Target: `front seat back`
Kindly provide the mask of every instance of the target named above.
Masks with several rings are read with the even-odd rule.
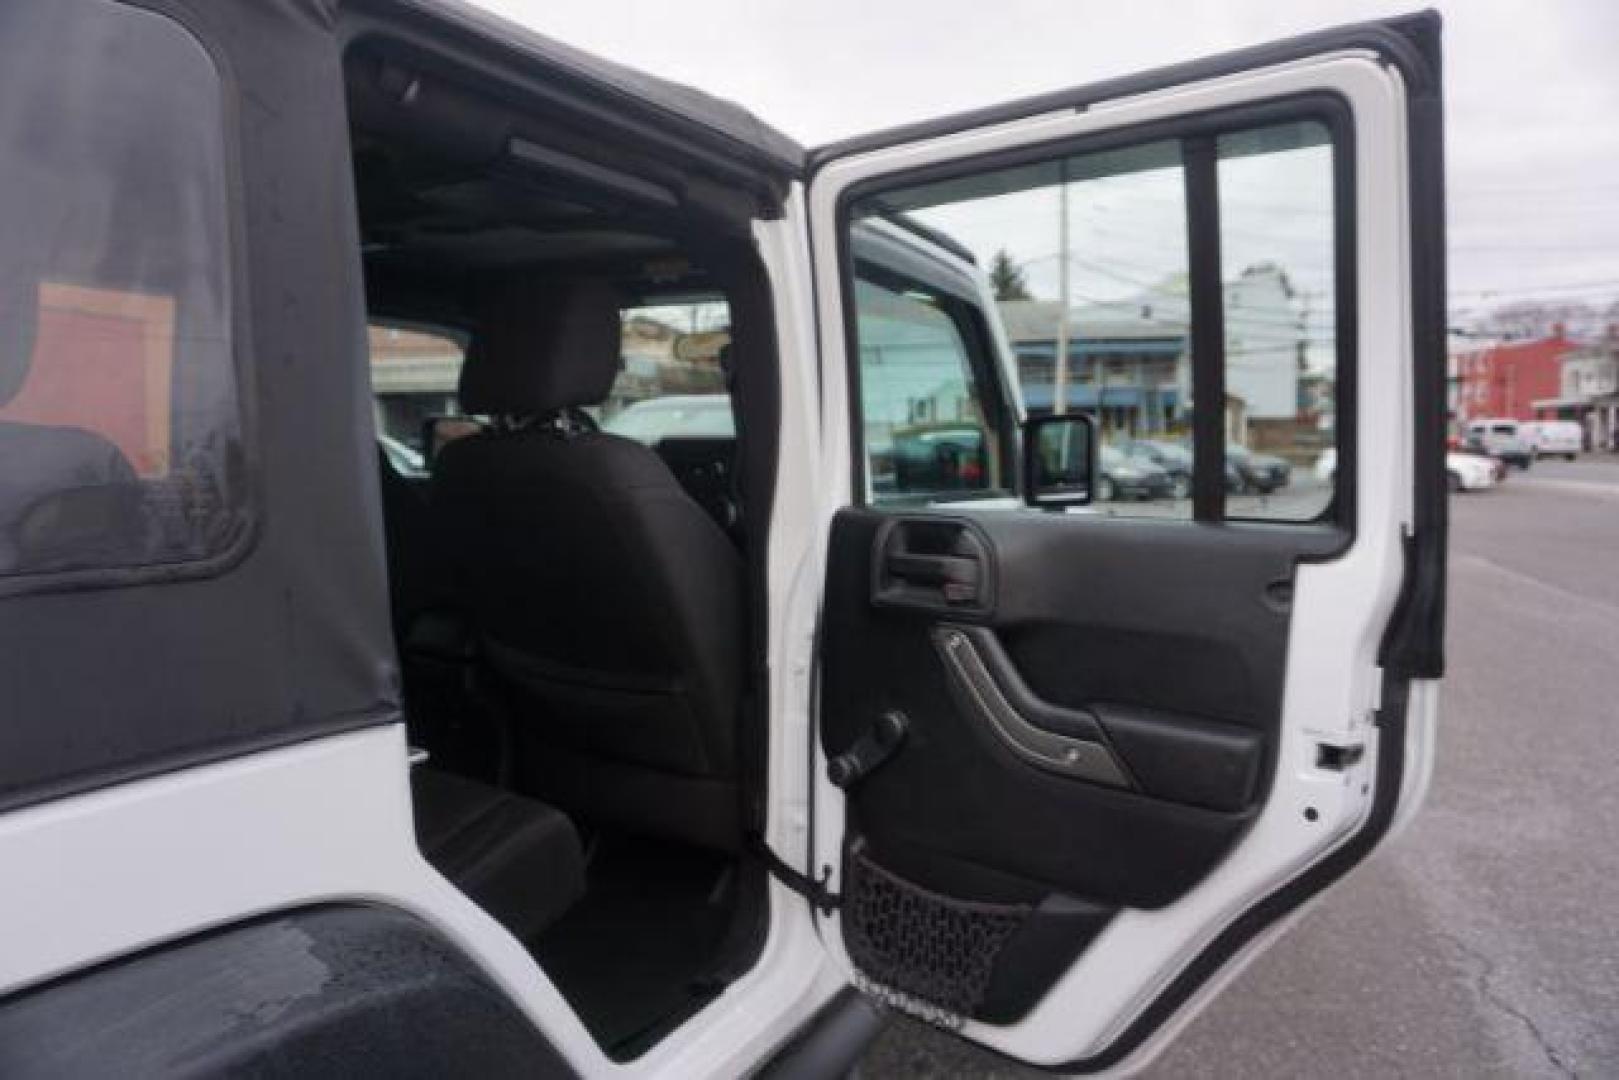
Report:
[[[603,282],[545,283],[507,283],[488,297],[460,381],[462,408],[493,418],[490,430],[450,443],[434,465],[433,497],[461,599],[475,622],[486,662],[509,693],[517,750],[518,785],[590,821],[730,848],[738,844],[737,727],[744,656],[743,568],[739,554],[713,520],[685,493],[656,454],[638,443],[596,430],[581,409],[606,399],[620,364],[619,297]]]

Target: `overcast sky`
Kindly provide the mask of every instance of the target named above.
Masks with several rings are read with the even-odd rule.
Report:
[[[481,5],[565,42],[736,101],[807,145],[1047,90],[1061,88],[1350,21],[1401,13],[1411,5],[1379,0],[1229,0],[1219,3],[1190,0],[873,0],[600,0],[559,4],[552,0],[477,0]],[[1607,301],[1619,297],[1619,0],[1440,0],[1446,29],[1452,311],[1525,296]]]

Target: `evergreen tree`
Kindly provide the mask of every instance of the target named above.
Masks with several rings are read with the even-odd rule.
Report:
[[[1011,257],[1004,248],[995,252],[989,272],[989,278],[997,301],[1026,300],[1031,299],[1023,269]]]

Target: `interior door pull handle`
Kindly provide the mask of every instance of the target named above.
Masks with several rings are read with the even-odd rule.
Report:
[[[957,696],[967,713],[988,728],[1008,749],[1028,763],[1043,770],[1104,785],[1128,789],[1133,786],[1122,765],[1105,741],[1059,734],[1036,724],[1024,716],[998,683],[975,644],[968,629],[941,624],[933,629],[933,639]]]
[[[970,602],[977,599],[981,577],[980,561],[972,557],[951,555],[925,555],[893,551],[886,556],[884,565],[889,578],[913,585],[939,588],[950,603]]]
[[[871,598],[875,606],[961,614],[988,615],[993,609],[996,590],[996,565],[991,541],[982,526],[973,521],[933,515],[894,517],[882,524],[873,540]]]

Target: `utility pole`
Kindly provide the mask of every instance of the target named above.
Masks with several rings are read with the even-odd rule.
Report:
[[[1059,192],[1060,202],[1059,283],[1059,310],[1053,388],[1053,413],[1061,415],[1067,411],[1069,372],[1070,308],[1069,197],[1066,158],[1059,162],[1060,174]]]

